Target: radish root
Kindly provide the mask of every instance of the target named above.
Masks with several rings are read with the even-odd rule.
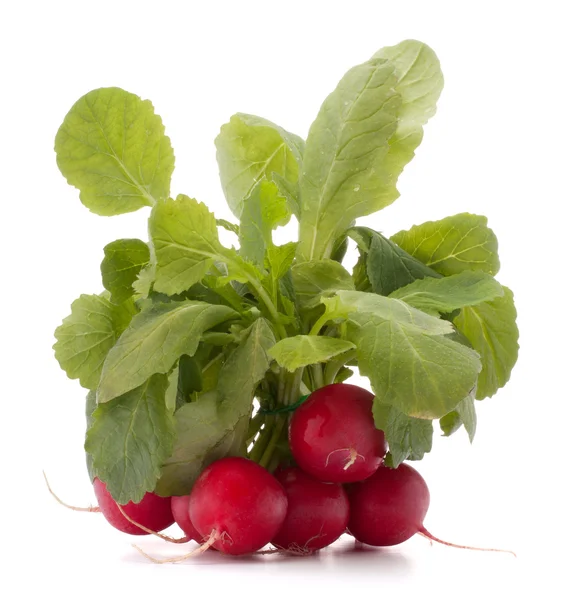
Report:
[[[145,532],[156,536],[165,541],[170,543],[181,544],[191,540],[186,536],[179,538],[174,538],[150,529],[131,518],[124,510],[122,506],[116,503],[119,510],[126,520],[132,524]]]
[[[493,552],[498,552],[512,554],[516,559],[517,557],[516,553],[510,550],[491,548],[486,548],[469,546],[461,545],[445,541],[438,538],[432,534],[426,529],[423,527],[419,533],[430,541],[433,541],[450,547],[462,549],[471,550]]]
[[[355,463],[359,458],[365,461],[365,457],[361,454],[357,452],[355,448],[340,448],[342,449],[337,449],[329,453],[326,460],[325,467],[327,467],[329,463],[329,460],[332,455],[337,452],[348,452],[348,459],[343,468],[345,471],[355,464]]]
[[[214,543],[223,537],[216,530],[212,530],[208,540],[193,551],[187,554],[163,559],[159,559],[148,554],[137,545],[133,544],[133,547],[145,557],[155,564],[177,563],[201,554],[205,553]]]
[[[75,511],[84,512],[97,513],[101,512],[99,506],[79,507],[70,505],[61,500],[54,492],[51,487],[44,471],[43,470],[43,474],[48,491],[59,504],[71,510]]]

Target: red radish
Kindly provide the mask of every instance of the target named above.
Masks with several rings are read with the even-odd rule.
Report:
[[[184,496],[175,496],[171,498],[171,507],[173,516],[175,521],[185,534],[188,540],[194,540],[201,544],[204,540],[194,527],[190,519],[189,512],[190,495],[186,495]]]
[[[381,467],[367,480],[348,486],[348,492],[351,508],[351,517],[347,528],[358,541],[375,546],[390,546],[404,542],[418,532],[425,532],[423,521],[429,508],[430,498],[428,487],[418,472],[410,466],[404,463],[396,469]]]
[[[197,531],[217,549],[226,554],[236,555],[254,552],[260,549],[272,540],[282,525],[287,512],[288,502],[286,495],[280,483],[265,469],[249,459],[237,457],[227,457],[212,463],[201,473],[190,494],[189,513],[191,521]]]
[[[362,388],[353,385],[339,383],[329,385],[314,391],[304,403],[293,414],[289,428],[289,440],[292,453],[299,466],[307,472],[322,481],[341,483],[361,481],[374,473],[382,463],[387,447],[383,432],[375,428],[372,414],[373,394]]]
[[[345,531],[349,517],[349,503],[345,492],[341,485],[332,483],[323,483],[313,478],[299,468],[291,467],[278,473],[277,478],[283,486],[288,498],[288,509],[286,517],[281,528],[271,542],[278,548],[301,551],[305,553],[318,550],[329,545],[339,538]]]
[[[429,539],[448,546],[465,549],[515,553],[510,551],[486,548],[478,548],[450,543],[437,538],[428,531],[423,524],[430,502],[429,490],[422,476],[411,466],[403,463],[394,469],[383,466],[367,480],[347,486],[351,512],[348,529],[358,541],[374,546],[390,546],[399,544],[407,540],[418,532]]]
[[[131,519],[153,531],[158,532],[165,529],[174,523],[171,507],[171,498],[163,498],[153,493],[147,492],[139,503],[130,502],[121,506],[123,510]],[[96,478],[94,482],[94,490],[100,510],[108,522],[117,529],[125,533],[136,535],[148,535],[148,533],[128,521],[121,512],[118,505],[107,490],[105,483]]]

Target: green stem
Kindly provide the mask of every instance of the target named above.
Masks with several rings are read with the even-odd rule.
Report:
[[[266,468],[268,465],[276,449],[278,442],[286,424],[286,417],[277,416],[275,425],[271,436],[267,446],[260,460],[259,464]]]
[[[287,337],[287,333],[283,325],[279,321],[279,314],[275,306],[267,292],[257,279],[249,276],[249,283],[253,288],[271,314],[277,332],[281,339]]]
[[[324,314],[319,317],[319,318],[314,324],[311,329],[309,333],[309,335],[318,335],[320,331],[327,321],[327,316]]]
[[[263,444],[261,444],[261,453],[259,463],[263,467],[268,468],[273,464],[278,464],[279,461],[276,456],[278,444],[285,431],[288,420],[287,415],[281,413],[274,416],[275,422],[273,428],[268,431],[261,434],[261,442],[263,437],[268,442],[263,451]],[[300,385],[302,380],[303,368],[299,368],[293,373],[289,373],[284,370],[279,374],[277,406],[289,406],[297,401],[300,393]],[[258,454],[259,450],[255,453]]]
[[[275,419],[273,416],[267,415],[265,419],[265,426],[264,428],[255,442],[248,457],[256,462],[260,460],[269,442],[275,423]]]
[[[329,362],[325,367],[324,380],[325,385],[329,385],[333,383],[337,374],[341,368],[345,366],[347,362],[353,358],[355,354],[355,350],[353,349],[342,354],[340,358],[334,361]]]
[[[314,386],[316,390],[325,386],[322,368],[320,364],[316,364],[312,365],[312,369],[314,381]]]
[[[287,405],[295,403],[298,399],[301,393],[301,387],[304,367],[297,369],[292,378],[288,396],[287,401]]]
[[[247,447],[251,443],[257,434],[260,430],[265,421],[265,415],[259,412],[257,412],[251,419],[249,425],[247,441]]]

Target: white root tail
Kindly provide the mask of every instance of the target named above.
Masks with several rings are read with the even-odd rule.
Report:
[[[54,492],[51,487],[44,471],[43,470],[43,474],[47,488],[49,492],[56,501],[61,505],[71,510],[75,511],[84,512],[97,513],[101,512],[99,506],[79,507],[70,505],[61,500]]]
[[[212,530],[210,535],[206,542],[201,545],[193,551],[187,554],[163,559],[159,559],[148,554],[137,545],[133,544],[133,547],[145,557],[152,562],[156,564],[177,563],[204,553],[217,541],[221,539],[221,535],[216,530]]]
[[[186,536],[179,538],[174,538],[158,532],[151,529],[139,523],[126,514],[122,506],[116,503],[120,512],[128,522],[149,534],[154,535],[167,542],[172,543],[179,544],[186,543],[191,540]]]
[[[422,536],[426,538],[430,541],[433,541],[450,547],[469,550],[492,552],[496,552],[512,554],[516,559],[517,557],[516,553],[510,550],[503,549],[491,548],[476,547],[456,544],[442,540],[433,535],[426,529],[422,528],[419,532]]]

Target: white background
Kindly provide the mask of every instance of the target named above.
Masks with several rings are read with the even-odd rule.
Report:
[[[2,597],[113,598],[195,597],[202,598],[339,598],[362,594],[400,598],[522,597],[528,589],[545,598],[563,597],[556,574],[562,567],[562,432],[563,422],[562,279],[563,59],[559,2],[375,2],[266,2],[110,2],[15,2],[3,4],[0,14],[2,226],[2,411],[0,424],[2,575],[0,589]],[[213,141],[221,125],[236,111],[259,114],[304,137],[321,103],[348,68],[369,58],[378,48],[412,37],[432,45],[442,61],[446,88],[420,148],[400,180],[401,197],[392,207],[363,221],[386,233],[463,211],[486,214],[499,239],[502,268],[498,277],[515,291],[521,334],[520,360],[507,387],[478,406],[478,432],[472,448],[462,432],[447,440],[436,434],[434,452],[417,466],[430,486],[432,501],[425,525],[437,535],[461,543],[512,548],[519,556],[461,551],[436,546],[418,537],[390,551],[355,551],[350,539],[309,559],[266,558],[224,559],[209,554],[188,564],[153,566],[133,551],[130,538],[111,529],[100,515],[72,513],[55,504],[46,492],[40,470],[46,469],[57,492],[69,502],[85,505],[94,499],[83,462],[84,391],[62,373],[52,355],[53,332],[78,294],[101,291],[99,268],[103,245],[119,237],[146,237],[146,211],[107,219],[89,213],[58,172],[52,147],[56,130],[71,105],[88,90],[103,86],[120,86],[154,102],[175,148],[176,164],[172,189],[205,201],[219,216],[229,218],[217,175]],[[137,539],[155,553],[174,553],[157,540]]]

